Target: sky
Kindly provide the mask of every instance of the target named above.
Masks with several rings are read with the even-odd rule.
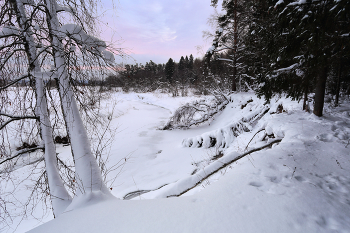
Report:
[[[211,42],[202,38],[203,32],[211,29],[207,22],[210,15],[214,13],[214,8],[210,6],[211,0],[115,0],[113,8],[111,0],[101,0],[101,38],[108,42],[114,42],[115,47],[122,47],[130,55],[133,59],[118,59],[117,62],[132,63],[134,59],[139,63],[144,64],[151,60],[157,63],[165,63],[172,57],[177,63],[182,56],[193,54],[194,57],[201,57],[207,50],[211,46]]]

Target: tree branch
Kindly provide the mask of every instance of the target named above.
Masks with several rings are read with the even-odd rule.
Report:
[[[31,77],[31,74],[27,74],[25,75],[24,75],[17,79],[13,81],[7,85],[0,88],[0,91],[4,90],[9,87],[18,82],[28,77]]]
[[[21,51],[25,51],[25,49],[14,49],[9,56],[8,56],[1,62],[4,64],[1,64],[0,69],[1,71],[3,68],[11,57],[17,52]]]
[[[21,155],[24,154],[33,152],[40,149],[44,150],[46,148],[44,147],[34,147],[36,148],[31,148],[25,149],[18,151],[15,155],[0,162],[0,165],[6,162],[16,158]]]
[[[1,130],[7,125],[13,121],[27,119],[35,119],[39,120],[40,118],[36,116],[13,116],[8,114],[2,113],[0,113],[0,116],[5,116],[11,118],[11,119],[7,121],[3,124],[0,126],[0,130]]]

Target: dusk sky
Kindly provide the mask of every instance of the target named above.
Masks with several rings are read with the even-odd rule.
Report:
[[[129,54],[139,63],[145,64],[147,61],[151,60],[157,63],[166,63],[171,56],[177,63],[181,56],[193,54],[194,57],[200,57],[204,54],[198,53],[197,46],[201,46],[204,53],[211,45],[210,41],[206,43],[202,36],[202,31],[210,30],[210,26],[206,23],[209,17],[214,12],[214,8],[210,6],[211,0],[123,0],[115,1],[115,6],[114,10],[108,10],[112,8],[110,0],[101,0],[101,6],[105,11],[104,15],[101,19],[104,23],[108,23],[108,27],[102,27],[101,35],[105,41],[117,41],[122,39],[123,43],[117,47],[126,48]],[[132,63],[131,59],[123,63]],[[121,63],[121,60],[116,61]]]

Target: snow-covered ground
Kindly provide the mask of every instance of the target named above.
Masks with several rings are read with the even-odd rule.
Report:
[[[216,115],[214,121],[186,130],[159,130],[169,119],[178,107],[198,99],[199,97],[172,98],[165,94],[153,93],[137,94],[133,93],[125,94],[118,92],[100,105],[109,112],[113,102],[117,103],[113,116],[112,127],[118,127],[110,151],[110,155],[107,166],[111,168],[120,161],[127,161],[122,169],[110,170],[107,176],[107,184],[115,198],[98,203],[92,202],[82,207],[68,211],[53,220],[30,231],[34,233],[45,232],[82,232],[86,233],[107,232],[350,232],[350,102],[346,101],[336,108],[326,106],[324,117],[319,118],[309,113],[301,111],[302,104],[283,98],[271,100],[271,104],[266,105],[252,93],[239,93],[231,95],[229,103],[221,114]],[[37,220],[30,219],[22,222],[16,232],[24,232],[39,224]],[[69,157],[70,147],[57,147],[59,157]],[[27,166],[19,170],[26,175],[31,169]],[[261,148],[272,142],[276,142],[272,146],[253,152],[257,148]],[[249,154],[233,163],[229,162],[244,154]],[[47,221],[53,216],[49,215],[42,221]],[[180,195],[180,197],[166,197]]]

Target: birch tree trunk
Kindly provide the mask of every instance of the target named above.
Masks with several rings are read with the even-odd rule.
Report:
[[[71,86],[64,55],[65,54],[63,45],[58,35],[60,28],[59,21],[57,15],[57,4],[56,0],[45,0],[47,8],[47,21],[51,42],[53,49],[56,70],[55,71],[58,79],[59,87],[59,92],[61,100],[61,104],[66,126],[71,142],[71,148],[75,163],[76,187],[76,196],[95,191],[100,191],[107,195],[111,195],[102,178],[100,168],[99,168],[95,158],[92,153],[90,143],[82,120],[79,111]]]
[[[71,198],[64,186],[57,167],[56,148],[53,140],[52,129],[48,111],[47,100],[44,88],[44,83],[41,74],[41,68],[37,56],[35,42],[30,28],[27,24],[27,19],[23,3],[23,1],[17,0],[11,0],[11,3],[16,13],[19,28],[24,31],[25,49],[28,57],[29,67],[29,72],[33,73],[35,77],[36,105],[36,114],[40,119],[40,127],[41,133],[45,146],[45,152],[44,156],[51,198],[54,215],[57,216],[63,212],[71,202]]]

